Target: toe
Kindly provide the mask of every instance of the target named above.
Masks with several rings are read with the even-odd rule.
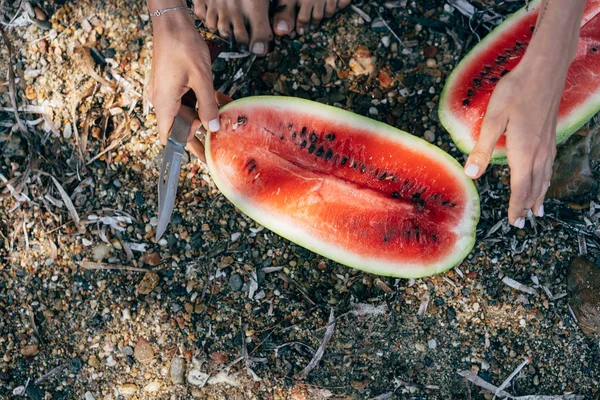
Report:
[[[337,0],[328,0],[326,1],[325,10],[325,16],[326,18],[330,18],[335,14],[337,7]]]
[[[349,4],[350,6],[351,0],[339,0],[337,6],[341,9],[346,8]]]
[[[219,16],[219,17],[217,25],[220,36],[224,38],[229,38],[231,35],[231,21],[229,17],[222,13]]]
[[[234,36],[237,43],[243,45],[248,45],[249,41],[249,35],[242,15],[238,12],[233,15],[232,22]]]
[[[265,55],[268,51],[269,46],[273,36],[269,21],[268,6],[268,2],[261,2],[261,6],[253,8],[248,15],[249,25],[251,33],[250,46],[251,51],[260,56]]]
[[[311,1],[304,1],[301,5],[299,10],[296,22],[296,30],[298,34],[302,35],[308,32],[310,22],[312,18],[313,2]]]
[[[325,2],[325,0],[319,0],[314,3],[312,13],[311,21],[311,25],[318,26],[319,26],[324,16]]]
[[[273,31],[276,35],[281,36],[289,34],[295,27],[296,9],[297,0],[280,0],[277,5],[275,14],[273,18]]]
[[[217,7],[213,7],[209,6],[207,10],[205,22],[206,27],[211,31],[215,31],[217,28],[218,15],[219,15]]]
[[[203,21],[206,21],[207,6],[205,1],[201,0],[194,0],[193,3],[194,14],[195,14],[197,18]]]

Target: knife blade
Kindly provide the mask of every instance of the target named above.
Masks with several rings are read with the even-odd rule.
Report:
[[[159,219],[155,237],[155,241],[158,242],[166,230],[171,218],[175,203],[180,171],[187,141],[188,134],[192,125],[193,119],[186,118],[186,113],[181,111],[175,118],[166,147],[164,152],[163,161],[159,177],[158,193],[159,195]]]

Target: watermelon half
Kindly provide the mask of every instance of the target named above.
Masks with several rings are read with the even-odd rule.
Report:
[[[539,11],[540,0],[529,2],[529,7],[524,7],[508,18],[472,49],[451,74],[442,93],[439,108],[440,121],[449,132],[457,146],[462,152],[469,154],[473,149],[479,136],[483,118],[493,91],[498,81],[519,63],[531,39]],[[600,0],[588,0],[583,17],[577,54],[569,70],[560,106],[557,130],[557,142],[561,143],[590,119],[600,108],[600,82],[595,71],[600,65]],[[498,164],[506,163],[506,139],[503,135],[498,142],[492,157],[492,162]]]
[[[479,197],[472,181],[465,176],[460,165],[442,150],[418,138],[389,126],[340,109],[301,99],[265,96],[247,98],[235,101],[222,108],[220,114],[221,129],[206,138],[206,159],[213,179],[223,194],[245,214],[274,232],[314,252],[351,267],[378,274],[399,277],[421,277],[446,271],[461,262],[471,250],[475,241],[475,230],[479,217]]]

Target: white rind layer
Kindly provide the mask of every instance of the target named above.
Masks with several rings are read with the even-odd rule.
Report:
[[[480,213],[479,197],[473,182],[464,175],[461,165],[449,155],[437,147],[423,140],[385,124],[333,107],[314,102],[295,98],[268,96],[256,96],[235,101],[224,107],[221,112],[236,108],[244,109],[246,115],[251,114],[254,107],[259,113],[261,108],[275,109],[282,113],[299,113],[306,117],[312,116],[329,121],[333,124],[345,124],[397,142],[423,153],[444,163],[448,170],[453,171],[457,182],[466,192],[466,198],[471,199],[471,203],[466,205],[464,216],[454,231],[459,238],[451,252],[444,259],[429,265],[418,263],[394,263],[372,256],[361,255],[335,244],[313,237],[302,228],[282,215],[275,215],[265,206],[254,202],[235,189],[221,171],[226,166],[217,166],[211,155],[211,134],[206,137],[206,155],[208,166],[215,184],[228,199],[245,214],[272,231],[314,252],[345,265],[364,271],[382,275],[406,278],[416,278],[441,273],[457,265],[469,254],[475,243],[475,231]]]

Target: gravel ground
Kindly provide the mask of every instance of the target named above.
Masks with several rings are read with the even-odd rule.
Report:
[[[262,228],[234,208],[216,189],[203,166],[194,162],[185,165],[172,225],[162,241],[155,243],[157,167],[160,149],[144,89],[148,79],[152,44],[150,24],[141,2],[95,1],[41,2],[35,23],[17,17],[7,32],[15,56],[10,64],[5,41],[0,49],[0,177],[8,180],[0,204],[0,399],[24,392],[32,399],[202,398],[313,399],[476,399],[493,397],[458,374],[467,370],[498,387],[522,362],[526,364],[505,389],[513,395],[561,395],[572,392],[588,399],[599,398],[600,350],[597,339],[582,334],[567,305],[567,265],[578,254],[598,262],[599,198],[591,175],[587,193],[567,193],[573,201],[548,201],[545,218],[528,221],[525,231],[509,227],[505,219],[508,196],[508,169],[496,166],[477,184],[483,201],[476,247],[459,267],[437,277],[413,280],[383,278],[353,270],[320,257]],[[438,121],[435,108],[446,77],[462,56],[490,29],[478,13],[471,21],[444,1],[400,1],[355,3],[372,21],[353,10],[345,11],[308,36],[278,39],[269,57],[219,58],[214,65],[216,87],[235,98],[261,94],[293,95],[339,106],[401,128],[440,146],[459,160],[464,160]],[[9,64],[15,69],[20,118],[28,121],[27,134],[8,134],[15,121],[7,78]],[[499,20],[525,3],[487,0],[472,3]],[[301,374],[327,334],[332,334],[321,362],[304,379]],[[568,152],[563,156],[585,169],[587,160]],[[510,287],[508,278],[526,285],[525,291]],[[8,20],[16,13],[6,2]]]

